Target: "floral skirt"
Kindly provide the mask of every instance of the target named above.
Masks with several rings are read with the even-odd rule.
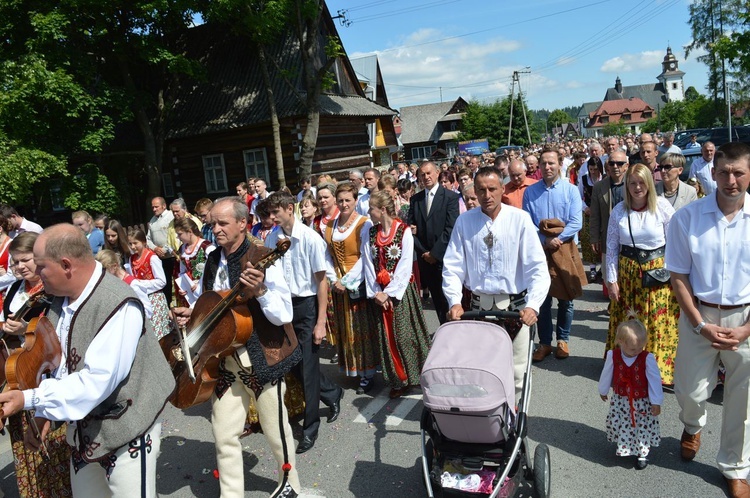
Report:
[[[333,297],[334,313],[333,328],[335,332],[339,364],[340,370],[348,376],[355,377],[371,377],[375,374],[380,358],[380,352],[378,344],[378,325],[380,318],[380,308],[368,299],[362,299],[355,302],[350,301],[347,291],[341,294],[334,292]]]
[[[647,457],[651,446],[658,447],[660,443],[660,429],[658,417],[651,415],[651,404],[647,397],[633,400],[636,426],[632,425],[630,405],[627,397],[611,393],[610,407],[606,422],[607,441],[617,443],[616,456],[630,456]]]
[[[600,261],[600,257],[595,254],[591,246],[590,229],[590,215],[583,214],[583,226],[578,235],[581,248],[582,258],[583,262],[591,264],[595,264]]]
[[[429,352],[430,342],[428,329],[415,283],[411,282],[408,286],[402,300],[395,304],[392,316],[391,335],[386,327],[386,318],[379,306],[377,307],[381,312],[381,319],[378,324],[379,333],[380,358],[385,382],[392,387],[399,388],[411,385],[418,385],[422,368]]]
[[[640,270],[636,261],[620,255],[618,273],[618,282],[620,298],[619,302],[610,301],[610,324],[605,352],[614,348],[615,333],[618,325],[627,319],[628,310],[634,310],[648,331],[647,351],[653,354],[658,364],[663,384],[674,384],[674,363],[678,340],[677,323],[681,312],[670,283],[659,287],[642,288]],[[663,257],[643,263],[643,270],[663,267]]]
[[[336,334],[333,325],[335,314],[332,295],[331,286],[329,286],[328,294],[327,309],[326,336],[326,340],[330,346],[336,346]]]
[[[160,339],[168,334],[171,330],[169,313],[169,309],[166,298],[162,291],[149,294],[149,299],[152,305],[153,313],[151,320],[152,326],[157,339]]]
[[[41,453],[34,452],[25,448],[23,440],[24,434],[28,427],[26,419],[20,414],[9,417],[8,426],[10,433],[13,457],[15,461],[16,477],[20,498],[46,498],[73,497],[70,482],[70,447],[66,441],[66,423],[47,435],[46,442],[50,459],[45,461]]]

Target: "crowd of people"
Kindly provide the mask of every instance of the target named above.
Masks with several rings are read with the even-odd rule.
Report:
[[[617,456],[636,456],[636,468],[645,468],[650,446],[659,444],[658,416],[663,397],[662,386],[674,386],[684,425],[681,457],[690,461],[699,449],[707,398],[719,381],[725,385],[725,411],[718,462],[733,496],[749,496],[750,444],[742,429],[750,411],[750,357],[747,351],[750,269],[745,267],[750,204],[745,204],[750,178],[750,148],[742,144],[701,144],[702,156],[691,165],[689,184],[681,181],[686,159],[666,136],[645,135],[568,141],[508,153],[458,156],[449,161],[398,162],[386,172],[375,168],[353,170],[339,181],[329,175],[302,178],[296,195],[284,187],[273,193],[264,179],[250,178],[236,186],[236,196],[198,200],[191,211],[184,199],[151,199],[152,216],[146,230],[79,210],[71,215],[71,222],[42,229],[9,206],[0,207],[0,275],[2,332],[9,347],[19,347],[31,317],[47,315],[62,344],[61,366],[35,389],[0,393],[3,415],[8,417],[21,496],[119,495],[139,484],[144,496],[155,496],[155,466],[160,429],[159,415],[175,385],[157,341],[192,323],[194,309],[204,293],[243,286],[256,337],[274,337],[291,344],[270,362],[266,344],[254,339],[221,360],[211,411],[222,497],[242,496],[245,490],[241,440],[250,418],[259,422],[278,465],[276,497],[294,497],[302,490],[294,456],[314,447],[321,426],[320,403],[327,407],[327,423],[337,420],[346,389],[365,395],[381,382],[395,399],[415,390],[432,342],[422,306],[429,302],[441,323],[459,319],[466,310],[518,310],[519,320],[502,322],[513,339],[515,394],[520,395],[528,354],[530,327],[537,323],[538,343],[531,360],[541,363],[551,354],[561,361],[574,355],[575,303],[588,283],[599,282],[611,305],[599,394],[612,405],[606,422],[608,440],[617,443]],[[326,343],[348,384],[340,385],[320,373],[321,352]],[[262,270],[252,264],[286,239],[292,244],[277,263]],[[303,437],[295,447],[289,419],[301,417]],[[116,457],[128,451],[141,461],[127,466]],[[97,333],[105,330],[117,339],[117,351]],[[35,409],[36,419],[21,418],[19,411]],[[45,441],[46,461],[35,450]],[[28,430],[35,419],[42,433]],[[43,291],[53,298],[35,300]]]

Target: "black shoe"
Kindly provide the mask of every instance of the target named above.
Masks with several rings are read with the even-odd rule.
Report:
[[[311,449],[314,445],[317,438],[317,435],[312,437],[304,436],[297,447],[296,452],[297,454],[301,454]]]
[[[588,276],[588,283],[593,283],[596,281],[597,275],[596,271],[593,269],[591,269],[588,273],[587,278]]]
[[[373,388],[374,384],[374,380],[371,378],[364,378],[360,380],[359,388],[358,386],[356,393],[359,394],[364,394],[368,392]]]
[[[647,467],[648,463],[646,458],[638,458],[635,464],[635,468],[639,470],[645,469]]]
[[[341,401],[344,395],[344,391],[341,387],[341,392],[337,400],[330,406],[330,410],[329,414],[327,418],[327,423],[331,423],[336,421],[339,417],[341,408],[340,407]]]

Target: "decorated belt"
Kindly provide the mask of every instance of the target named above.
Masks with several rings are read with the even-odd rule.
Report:
[[[625,245],[621,245],[620,254],[630,259],[644,263],[664,256],[665,252],[665,246],[651,250],[641,249],[634,247]]]

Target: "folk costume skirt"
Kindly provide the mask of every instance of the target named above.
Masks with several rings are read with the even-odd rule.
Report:
[[[395,302],[392,313],[383,313],[381,307],[381,319],[378,324],[380,357],[384,379],[389,386],[396,388],[400,388],[412,385],[418,385],[422,368],[429,352],[430,342],[429,333],[415,282],[410,282],[401,301]],[[386,323],[387,315],[391,320],[390,324]]]
[[[21,498],[47,498],[72,497],[70,478],[70,447],[66,441],[66,425],[62,424],[57,430],[50,431],[45,440],[47,445],[50,460],[45,460],[41,453],[26,449],[24,442],[24,434],[28,427],[25,417],[19,414],[9,417],[8,423],[15,466],[18,489]]]
[[[376,305],[366,298],[355,301],[350,300],[348,292],[341,293],[333,292],[334,318],[333,327],[335,331],[340,370],[348,376],[353,377],[373,377],[380,360],[380,352],[378,344],[378,324],[380,320],[380,307]]]
[[[618,282],[620,298],[619,302],[610,301],[610,323],[605,352],[614,349],[614,343],[617,326],[628,319],[627,315],[629,310],[634,310],[638,317],[644,324],[648,333],[646,350],[654,355],[660,371],[663,384],[670,385],[674,383],[674,364],[678,341],[678,332],[677,325],[680,314],[679,306],[670,284],[657,287],[646,288],[642,286],[641,272],[637,261],[620,255],[619,259]],[[663,267],[665,258],[661,257],[642,263],[643,271]]]
[[[633,413],[635,420],[635,427],[632,423],[631,412],[628,397],[611,393],[610,406],[606,421],[607,441],[617,443],[616,456],[628,456],[647,457],[651,446],[658,447],[660,442],[660,429],[658,417],[651,415],[651,404],[647,398],[633,399]]]

